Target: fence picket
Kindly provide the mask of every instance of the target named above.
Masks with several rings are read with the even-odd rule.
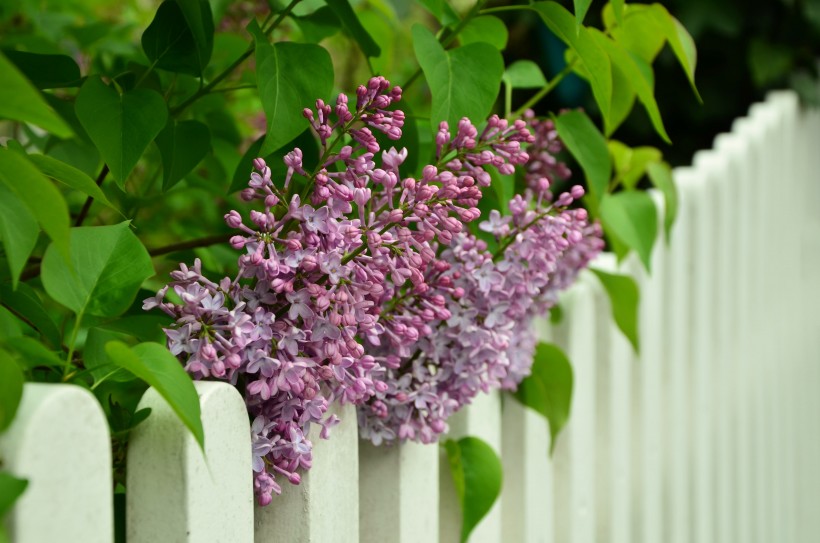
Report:
[[[0,458],[3,468],[15,476],[29,480],[28,486],[8,516],[9,535],[14,543],[35,543],[63,541],[75,541],[87,543],[111,543],[114,535],[110,440],[107,421],[98,401],[88,391],[74,385],[27,383],[14,422],[0,438]]]
[[[151,416],[133,431],[129,445],[127,473],[127,543],[166,541],[171,542],[206,542],[219,541],[240,543],[253,541],[253,501],[251,471],[250,431],[245,404],[236,389],[227,383],[195,382],[199,394],[205,438],[204,456],[198,445],[163,398],[153,389],[147,390],[140,403],[140,408],[152,408]]]

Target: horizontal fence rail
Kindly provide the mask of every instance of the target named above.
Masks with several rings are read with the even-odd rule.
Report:
[[[620,263],[606,253],[592,264],[600,270],[631,275],[640,286],[640,355],[612,324],[610,301],[592,273],[584,273],[562,300],[564,320],[557,326],[536,322],[540,338],[558,343],[573,361],[574,385],[570,420],[549,457],[549,432],[544,420],[505,395],[484,395],[451,419],[449,437],[478,436],[497,451],[505,468],[502,496],[472,534],[472,542],[616,543],[813,542],[820,531],[820,393],[820,319],[813,317],[820,302],[820,173],[820,111],[802,110],[793,92],[773,93],[715,140],[714,149],[696,154],[691,167],[675,169],[680,209],[670,245],[659,235],[649,274],[632,258]],[[207,442],[203,452],[159,395],[149,389],[140,404],[153,412],[133,433],[128,456],[126,520],[127,542],[458,542],[462,517],[445,454],[436,446],[375,447],[358,439],[354,407],[336,407],[340,420],[328,442],[319,438],[317,428],[308,437],[316,445],[313,465],[298,487],[283,483],[283,493],[264,509],[253,504],[249,424],[243,401],[236,390],[224,383],[197,382]],[[75,386],[27,384],[16,420],[0,440],[2,467],[31,483],[8,517],[9,531],[15,543],[114,541],[110,444],[105,418],[94,397]]]

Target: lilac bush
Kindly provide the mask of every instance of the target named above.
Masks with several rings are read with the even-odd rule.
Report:
[[[361,435],[377,443],[405,438],[430,443],[447,428],[446,419],[480,392],[496,388],[513,389],[529,371],[534,345],[528,323],[555,303],[557,291],[567,286],[602,246],[599,226],[589,223],[585,210],[568,208],[584,191],[579,185],[551,201],[550,184],[569,172],[553,158],[558,148],[554,130],[532,118],[511,122],[492,116],[481,131],[464,117],[453,134],[443,121],[435,137],[436,163],[424,166],[418,179],[400,175],[408,150],[381,149],[374,131],[399,141],[405,114],[392,106],[401,99],[401,90],[379,76],[357,89],[355,107],[340,93],[334,107],[319,100],[303,113],[319,139],[321,156],[316,170],[306,171],[299,147],[285,155],[286,178],[275,181],[265,160],[257,159],[242,199],[261,204],[246,217],[235,209],[224,216],[227,224],[239,232],[229,243],[240,252],[237,275],[213,281],[203,275],[199,260],[172,273],[173,282],[143,304],[145,309],[159,308],[174,318],[175,324],[166,330],[168,346],[194,378],[227,380],[243,391],[252,422],[254,486],[258,502],[266,506],[281,490],[280,475],[295,485],[312,462],[311,425],[319,425],[322,439],[339,420],[328,408],[334,402],[358,404]],[[479,218],[478,203],[492,179],[487,167],[504,176],[514,173],[516,165],[526,167],[531,187],[510,202],[508,216],[495,211],[480,226],[499,240],[495,254],[466,227]],[[526,148],[535,149],[537,161],[531,160]],[[166,298],[171,287],[179,302]]]

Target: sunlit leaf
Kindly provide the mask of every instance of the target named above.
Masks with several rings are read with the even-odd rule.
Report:
[[[613,235],[621,242],[636,252],[647,270],[650,271],[651,263],[651,254],[657,234],[657,212],[656,207],[650,196],[645,191],[625,191],[604,197],[600,204],[600,217],[607,235]]]
[[[633,278],[625,275],[608,273],[594,268],[590,268],[600,281],[609,297],[613,319],[619,329],[629,341],[637,354],[639,350],[639,331],[638,327],[639,291],[637,284]]]

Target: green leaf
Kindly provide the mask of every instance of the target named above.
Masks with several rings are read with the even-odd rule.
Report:
[[[326,0],[327,4],[333,11],[341,22],[345,30],[356,42],[363,53],[367,57],[377,57],[381,54],[381,49],[362,25],[348,1],[349,0]]]
[[[36,291],[25,283],[19,283],[14,291],[6,285],[0,285],[0,300],[2,304],[24,318],[39,331],[50,345],[55,348],[59,348],[61,344],[61,334],[56,324],[44,307]]]
[[[159,312],[156,314],[148,314],[126,315],[111,321],[99,324],[97,328],[121,333],[130,335],[141,341],[147,341],[162,342],[166,338],[163,328],[171,325],[172,319],[163,313]]]
[[[0,53],[0,97],[0,118],[32,123],[49,132],[61,138],[69,138],[73,136],[73,132],[63,119],[47,104],[39,92],[12,63],[8,60],[4,54]]]
[[[678,196],[671,169],[669,165],[664,162],[657,161],[647,164],[647,171],[650,180],[656,188],[660,190],[664,197],[664,227],[665,237],[667,244],[670,242],[671,229],[677,216],[678,206]]]
[[[53,180],[79,191],[110,208],[122,215],[121,211],[109,201],[105,194],[95,182],[88,175],[76,168],[51,156],[38,154],[27,155],[29,161],[30,161],[44,174]]]
[[[634,189],[639,181],[644,175],[649,164],[654,162],[658,162],[662,160],[662,153],[657,149],[652,147],[642,146],[644,147],[631,148],[616,140],[610,140],[608,143],[609,152],[613,159],[615,170],[615,181],[622,184],[627,189]]]
[[[623,12],[624,12],[625,0],[611,0],[610,4],[611,4],[615,19],[618,25],[623,25],[624,21],[624,17]]]
[[[569,419],[573,386],[573,371],[569,360],[563,351],[555,345],[546,343],[539,343],[536,347],[531,374],[522,381],[515,393],[515,397],[524,405],[534,410],[543,416],[548,421],[550,432],[550,455],[554,452],[557,436]]]
[[[39,89],[74,87],[81,85],[81,77],[80,70],[74,59],[67,55],[51,54],[41,54],[12,50],[8,50],[3,52],[21,73]]]
[[[638,315],[639,307],[639,290],[635,280],[631,277],[624,275],[608,273],[594,268],[590,268],[600,281],[608,295],[613,319],[620,330],[629,341],[637,354],[639,350]]]
[[[0,183],[10,190],[37,221],[45,232],[52,240],[64,259],[68,260],[69,252],[69,214],[67,206],[61,194],[37,169],[25,156],[11,150],[0,148]]]
[[[651,64],[655,59],[666,41],[664,32],[657,22],[651,6],[642,4],[631,4],[625,7],[622,21],[615,25],[615,15],[612,7],[609,3],[603,10],[603,17],[606,28],[615,41],[629,51],[638,55],[646,62]]]
[[[534,62],[530,60],[519,60],[508,66],[503,77],[506,82],[513,88],[540,88],[547,85],[547,81],[540,67]]]
[[[600,202],[607,190],[612,166],[604,137],[584,112],[576,110],[564,113],[555,120],[556,128],[562,141],[584,171],[587,179],[590,197],[595,203]]]
[[[91,327],[89,331],[83,349],[83,363],[94,381],[94,385],[97,386],[104,381],[119,382],[126,382],[135,379],[134,375],[114,362],[106,350],[106,345],[112,341],[121,341],[127,344],[128,334],[103,329],[99,327]]]
[[[445,26],[449,26],[459,21],[458,15],[451,6],[448,0],[416,0],[420,4],[432,14],[441,25]]]
[[[500,51],[502,51],[506,48],[508,39],[508,31],[506,26],[502,20],[494,16],[487,15],[473,18],[463,27],[459,35],[459,40],[462,45],[479,42],[488,43]]]
[[[697,59],[697,53],[694,41],[682,24],[674,17],[660,4],[652,4],[651,12],[683,69],[698,100],[702,103],[702,99],[697,90],[695,83],[695,71]]]
[[[611,116],[606,120],[605,133],[608,136],[615,132],[620,125],[624,122],[632,110],[635,102],[636,96],[632,83],[629,79],[617,65],[613,64],[612,69],[613,84],[612,105]]]
[[[199,398],[190,376],[186,373],[178,360],[162,345],[155,343],[142,343],[132,348],[119,341],[111,341],[106,346],[106,351],[113,362],[129,371],[156,389],[159,394],[165,399],[186,427],[190,430],[200,447],[204,450],[204,433],[201,420]]]
[[[328,37],[335,35],[341,29],[341,23],[332,9],[328,6],[325,6],[308,15],[303,17],[297,17],[293,16],[293,18],[301,30],[305,40],[310,43],[318,43]]]
[[[652,67],[643,60],[639,56],[632,54],[605,35],[596,29],[590,29],[589,33],[603,50],[608,54],[612,64],[624,74],[625,78],[631,85],[645,109],[656,131],[666,142],[672,144],[665,129],[657,103],[654,96],[654,78]],[[613,129],[606,131],[612,134]]]
[[[480,42],[445,51],[433,34],[426,28],[417,24],[412,27],[414,51],[432,92],[431,124],[436,130],[440,121],[447,121],[451,129],[455,129],[461,117],[469,117],[473,123],[478,123],[489,115],[498,94],[504,67],[502,58],[498,50],[487,43]]]
[[[761,39],[753,39],[748,48],[747,60],[752,78],[757,87],[764,87],[784,79],[793,69],[795,51],[788,47],[779,44],[769,43]]]
[[[324,48],[317,45],[286,42],[278,42],[273,45],[257,40],[256,52],[257,66],[257,83],[264,110],[267,117],[268,131],[260,152],[263,157],[280,148],[304,131],[307,123],[302,115],[302,109],[313,107],[316,99],[325,97],[331,92],[334,78],[333,67],[330,56]]]
[[[515,180],[513,175],[502,175],[494,168],[489,170],[491,181],[491,185],[495,193],[497,200],[494,204],[493,209],[497,209],[502,215],[507,215],[510,213],[508,204],[515,195]]]
[[[625,191],[604,197],[600,204],[600,217],[607,235],[611,235],[630,248],[636,251],[645,268],[650,271],[652,250],[657,234],[657,211],[654,203],[649,195],[642,191]]]
[[[580,28],[591,4],[593,0],[573,0],[573,5],[575,13],[576,21],[577,26]]]
[[[128,309],[143,281],[155,273],[149,256],[141,241],[131,232],[128,221],[117,225],[94,227],[78,227],[71,230],[72,255],[71,260],[74,271],[70,270],[62,260],[57,259],[52,245],[47,249],[43,259],[41,277],[46,292],[55,300],[78,314],[87,314],[108,317],[116,316]]]
[[[16,414],[23,393],[24,375],[18,363],[4,350],[0,348],[0,433],[6,430],[10,425]],[[0,518],[2,518],[2,511],[0,511]]]
[[[607,119],[611,113],[612,91],[612,71],[609,59],[605,52],[596,44],[586,28],[577,26],[574,18],[567,10],[556,2],[535,2],[531,6],[540,16],[550,30],[567,45],[583,64],[585,71],[588,75],[593,94],[604,118]]]
[[[179,5],[175,0],[165,0],[158,8],[154,18],[142,35],[141,44],[146,56],[153,65],[160,69],[197,76],[201,75],[203,68],[200,61],[200,55],[191,30]]]
[[[165,126],[168,114],[165,102],[160,94],[148,89],[136,89],[120,95],[115,89],[105,85],[99,77],[92,77],[83,85],[76,99],[75,108],[78,119],[100,152],[120,188],[124,188],[125,181],[147,147]]]
[[[17,359],[19,366],[28,370],[38,367],[61,368],[66,364],[54,351],[50,350],[34,338],[23,336],[6,339],[2,342],[3,346],[9,350]]]
[[[250,176],[253,170],[253,160],[258,157],[262,157],[270,168],[274,179],[283,179],[288,170],[283,161],[285,154],[295,147],[299,147],[304,152],[304,166],[308,172],[316,167],[320,153],[317,141],[311,128],[307,128],[302,133],[275,152],[265,155],[260,152],[264,144],[265,136],[263,136],[252,143],[240,160],[235,170],[228,194],[247,188]],[[294,174],[294,183],[302,182],[300,176]]]
[[[461,506],[462,517],[461,543],[467,542],[470,534],[492,507],[501,492],[503,478],[501,460],[492,447],[477,437],[464,437],[457,441],[451,440],[445,441],[444,446],[447,454],[452,477]]]
[[[0,183],[0,236],[11,275],[13,288],[17,288],[20,276],[37,242],[40,230],[36,220],[23,203],[6,185]]]
[[[167,191],[176,184],[186,175],[193,170],[208,153],[211,148],[211,138],[209,128],[204,124],[196,120],[180,121],[171,120],[155,140],[163,160],[163,191]]]
[[[27,487],[28,481],[23,479],[19,479],[5,472],[0,472],[0,519],[3,519],[10,511],[12,507],[17,500],[23,493]]]

